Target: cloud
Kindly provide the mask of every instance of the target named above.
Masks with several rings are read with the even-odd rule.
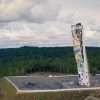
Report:
[[[5,22],[20,21],[25,21],[38,23],[45,22],[47,20],[52,20],[56,19],[56,18],[58,14],[58,9],[59,11],[58,7],[56,10],[55,8],[55,4],[53,7],[51,2],[50,4],[49,1],[50,0],[1,0],[0,5],[0,22]]]
[[[7,28],[1,29],[0,34],[2,35],[0,36],[1,40],[0,42],[2,42],[0,43],[4,45],[0,45],[1,48],[8,47],[17,47],[26,45],[33,46],[40,46],[38,47],[45,46],[58,46],[67,45],[65,44],[69,45],[70,44],[69,39],[69,38],[71,35],[70,33],[66,34],[67,29],[66,28],[66,27],[62,30],[62,27],[65,26],[62,22],[62,25],[61,23],[57,23],[59,24],[53,26],[53,24],[56,24],[56,21],[55,23],[53,22],[51,23],[47,23],[43,25],[43,24],[41,25],[40,23],[37,27],[37,24],[28,25],[25,23],[20,23],[22,27],[21,27],[18,29],[14,28],[16,27],[10,28],[13,26],[10,24],[11,25],[7,24],[9,25],[5,27]],[[33,28],[33,26],[36,27],[32,30],[31,28]],[[39,32],[38,34],[38,29],[40,29]],[[42,25],[42,29],[41,27]],[[9,45],[6,45],[7,44]]]
[[[73,3],[73,0],[42,0],[1,0],[0,3],[0,21],[3,22],[20,21],[26,21],[38,23],[42,23],[49,20],[49,21],[54,20],[59,20],[67,22],[72,22],[78,19],[82,20],[81,19],[80,17],[86,18],[86,16],[90,18],[99,18],[100,16],[99,12],[98,14],[100,8],[99,5],[100,4],[99,0],[93,1],[95,0],[87,0],[87,2],[82,0],[77,0],[77,1]]]
[[[32,7],[35,7],[33,6],[40,3],[45,0],[1,0],[0,3],[0,21],[3,22],[7,22],[14,21],[23,20],[24,18],[28,13]]]
[[[84,28],[84,40],[86,45],[89,46],[100,46],[100,20],[99,22],[100,14],[99,12],[100,8],[100,1],[98,0],[86,0],[88,1],[78,0],[75,1],[71,0],[0,0],[0,48],[9,47],[17,47],[26,45],[35,46],[67,46],[72,45],[71,25],[80,22],[83,24]]]

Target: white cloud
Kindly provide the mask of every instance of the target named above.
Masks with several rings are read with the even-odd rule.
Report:
[[[1,0],[0,5],[0,21],[12,21],[21,20],[22,19],[23,21],[25,15],[26,17],[28,13],[31,8],[34,7],[35,4],[38,4],[42,1],[40,0]],[[41,0],[43,1],[45,0]]]
[[[100,14],[99,12],[100,8],[100,1],[98,0],[86,0],[88,1],[78,0],[75,1],[71,0],[0,0],[0,48],[5,47],[17,47],[26,45],[39,46],[65,46],[72,45],[72,40],[71,31],[71,27],[70,29],[71,24],[75,24],[78,22],[82,22],[82,23],[84,26],[84,32],[85,40],[85,44],[89,46],[100,46],[100,20],[99,22]]]

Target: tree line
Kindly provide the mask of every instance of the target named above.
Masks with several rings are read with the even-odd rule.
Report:
[[[55,72],[69,74],[77,74],[77,68],[74,55],[73,48],[71,47],[31,47],[23,46],[25,47],[16,48],[0,49],[0,77],[14,75],[25,75],[30,74],[36,72]],[[100,73],[100,48],[98,47],[86,47],[87,54],[90,70],[91,73]]]

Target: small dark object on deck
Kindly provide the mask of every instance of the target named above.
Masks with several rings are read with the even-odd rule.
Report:
[[[33,85],[35,84],[31,82],[27,82],[27,85]]]

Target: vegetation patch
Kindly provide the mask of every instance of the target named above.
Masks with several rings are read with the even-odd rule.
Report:
[[[16,96],[16,90],[8,81],[3,78],[1,79],[0,80],[0,100],[13,100],[15,99],[11,99]]]
[[[25,75],[37,72],[53,72],[69,74],[77,74],[77,66],[75,60],[73,49],[72,47],[41,47],[43,48],[35,47],[20,47],[22,48],[18,48],[2,49],[0,51],[0,77],[7,76],[21,75]],[[90,71],[94,76],[96,72],[97,73],[100,73],[100,48],[94,47],[88,47],[87,49],[86,47],[88,59],[89,63]]]

